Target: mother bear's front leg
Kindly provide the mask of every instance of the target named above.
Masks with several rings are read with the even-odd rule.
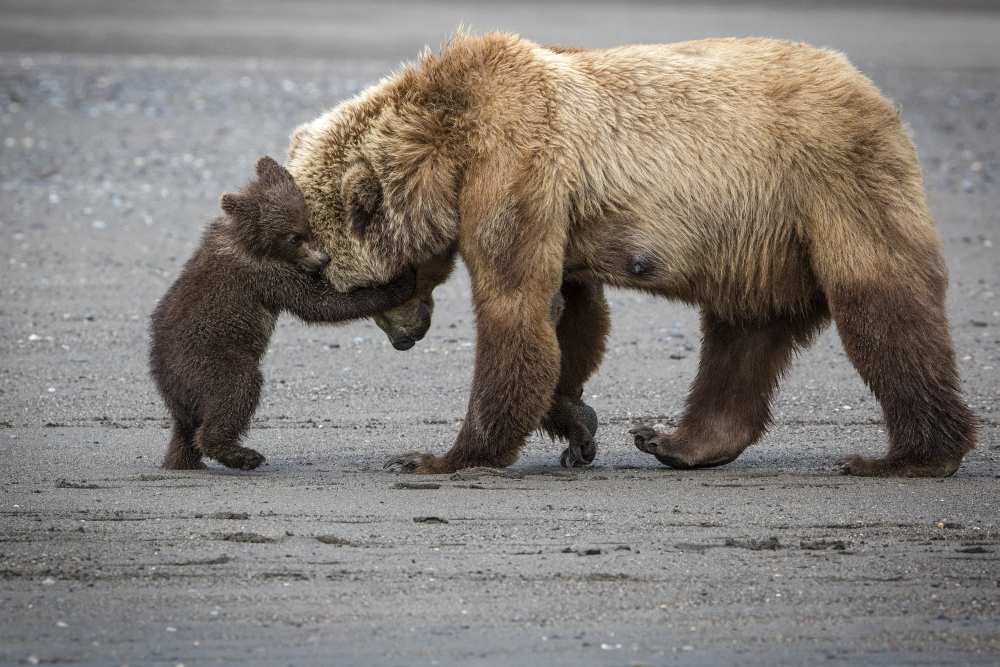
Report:
[[[479,466],[506,467],[516,460],[528,434],[537,428],[549,409],[560,375],[560,350],[550,312],[552,298],[559,286],[561,277],[561,257],[543,257],[527,244],[522,244],[525,252],[514,262],[498,261],[475,248],[463,248],[463,255],[471,275],[477,322],[476,358],[472,388],[464,423],[452,448],[443,456],[412,452],[390,459],[385,466],[407,472],[430,474],[452,472],[459,469]]]

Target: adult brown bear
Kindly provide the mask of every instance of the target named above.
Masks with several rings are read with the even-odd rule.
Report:
[[[840,54],[796,43],[761,39],[716,39],[667,45],[585,50],[546,48],[509,34],[457,35],[438,55],[428,54],[294,133],[288,166],[311,206],[311,223],[333,257],[328,276],[339,290],[388,281],[408,264],[447,268],[456,249],[470,271],[477,321],[476,363],[467,417],[453,447],[444,456],[410,453],[393,460],[407,471],[436,474],[474,465],[505,466],[514,462],[525,438],[563,397],[575,397],[600,362],[608,324],[602,285],[638,288],[701,307],[704,339],[700,367],[679,427],[671,434],[635,429],[636,446],[674,468],[691,468],[728,463],[762,435],[770,420],[769,401],[788,360],[833,317],[850,359],[881,403],[891,441],[884,459],[850,458],[844,472],[863,475],[945,476],[954,473],[975,441],[974,419],[962,398],[944,308],[946,269],[927,206],[916,152],[892,104]],[[403,331],[425,328],[433,279],[424,281],[414,302],[382,322]],[[558,327],[550,319],[550,303],[560,289],[567,305]]]

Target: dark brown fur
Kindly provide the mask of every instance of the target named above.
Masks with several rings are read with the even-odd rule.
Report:
[[[207,456],[233,468],[254,469],[264,461],[262,454],[238,444],[257,406],[262,380],[258,367],[279,314],[285,310],[308,322],[336,322],[368,316],[403,303],[413,291],[412,274],[382,288],[361,289],[347,294],[334,291],[321,274],[330,257],[312,247],[303,197],[287,172],[268,157],[258,161],[258,178],[239,193],[223,195],[221,203],[226,215],[210,223],[201,244],[152,315],[151,373],[173,419],[173,432],[163,464],[168,469],[203,469],[202,456]]]

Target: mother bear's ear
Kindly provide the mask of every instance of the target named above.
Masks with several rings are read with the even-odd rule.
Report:
[[[381,185],[377,177],[368,165],[362,162],[351,166],[344,175],[342,182],[342,198],[351,228],[359,237],[363,237],[371,227],[378,224],[383,218],[383,198]]]

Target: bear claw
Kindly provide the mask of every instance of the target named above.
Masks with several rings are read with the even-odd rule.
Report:
[[[641,451],[651,454],[658,454],[658,444],[657,437],[661,434],[653,428],[648,426],[638,426],[629,430],[629,433],[634,436],[634,445]]]
[[[674,469],[687,470],[721,466],[731,462],[737,458],[743,449],[729,450],[716,447],[709,447],[703,442],[702,446],[659,431],[650,426],[635,426],[629,432],[634,438],[635,446],[641,451],[655,456],[660,463]]]
[[[214,458],[225,466],[230,468],[246,470],[252,470],[257,468],[266,461],[265,457],[261,454],[253,449],[242,447],[234,447],[211,457]]]
[[[387,460],[383,466],[383,470],[390,470],[402,473],[406,473],[425,474],[435,472],[433,464],[435,460],[434,456],[429,454],[413,451],[396,456]]]
[[[576,443],[572,444],[563,451],[560,458],[560,465],[565,468],[580,467],[586,466],[591,464],[596,456],[597,446],[595,441],[592,439],[582,444]]]
[[[664,434],[649,426],[632,427],[629,432],[634,438],[635,446],[642,452],[654,455],[660,463],[675,469],[686,469],[694,467],[670,451],[671,440],[669,434]]]

